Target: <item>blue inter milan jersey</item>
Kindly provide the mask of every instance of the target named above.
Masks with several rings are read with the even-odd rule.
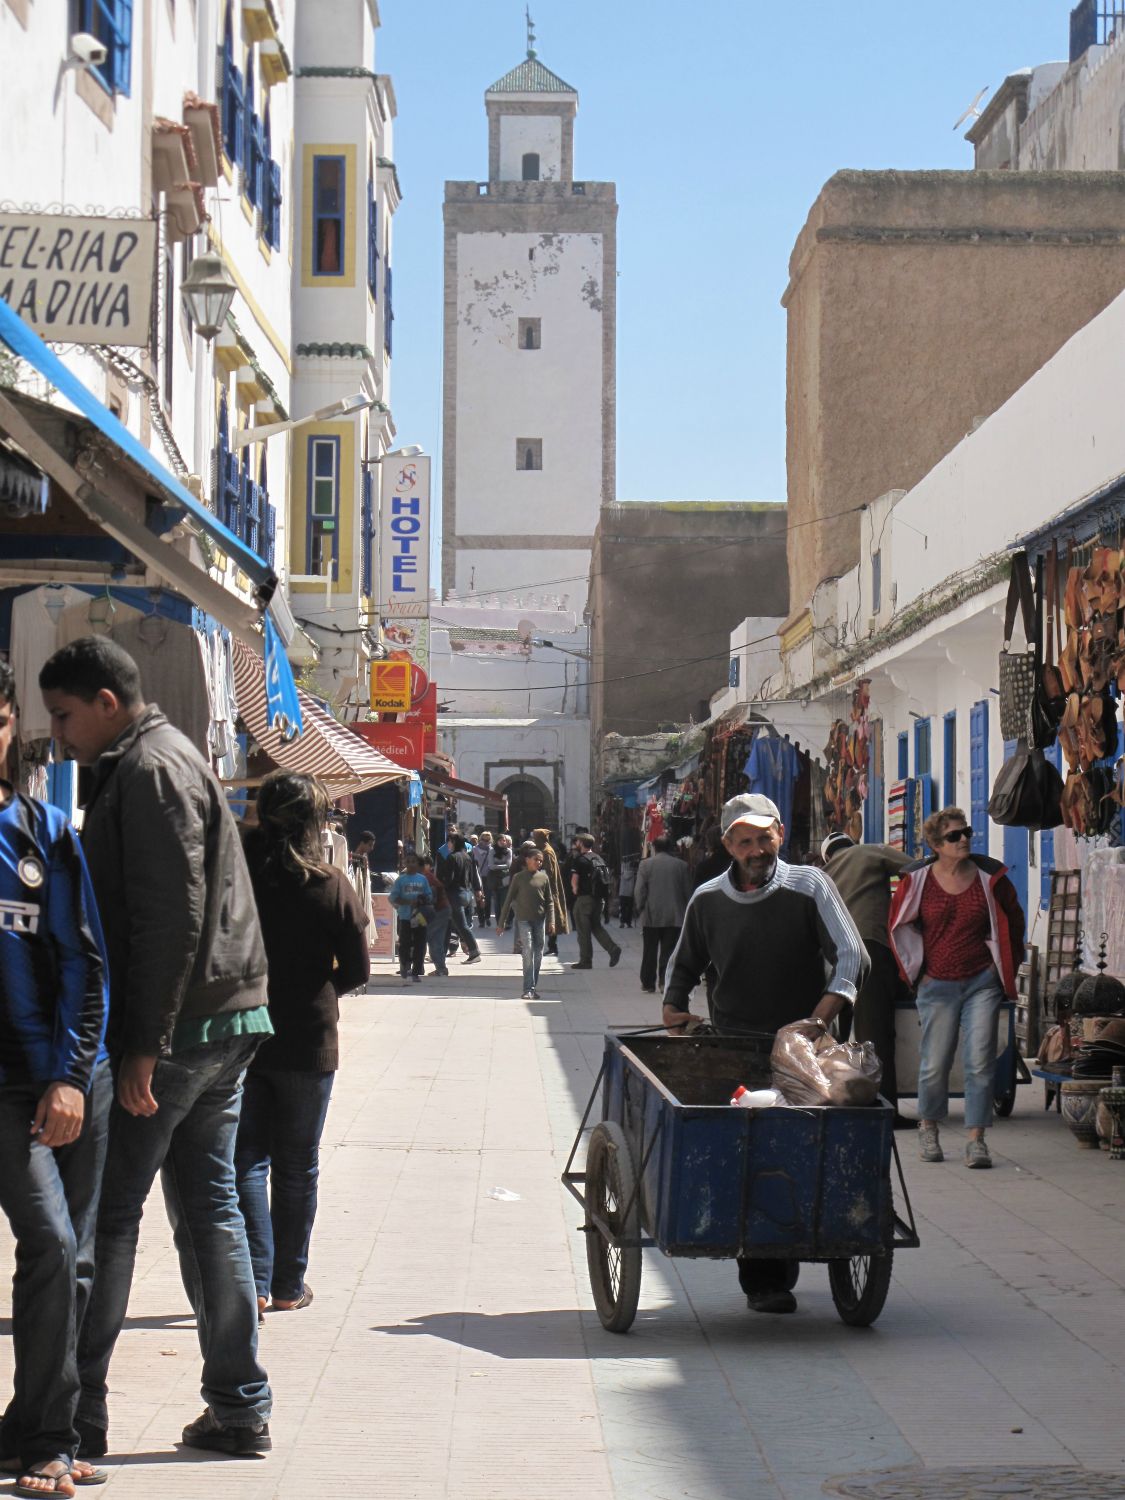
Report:
[[[76,834],[62,812],[0,785],[9,798],[0,811],[0,1081],[28,1078],[40,1084],[61,1080],[87,1090],[95,1064],[103,1057],[108,995],[105,949],[93,891]]]

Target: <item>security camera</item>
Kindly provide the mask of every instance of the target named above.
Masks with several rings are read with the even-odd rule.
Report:
[[[70,42],[71,57],[81,67],[100,66],[106,62],[108,55],[108,47],[92,33],[80,32],[72,35]]]

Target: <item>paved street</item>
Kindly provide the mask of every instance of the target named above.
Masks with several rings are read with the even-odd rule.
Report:
[[[598,1062],[605,1025],[651,1022],[655,1005],[636,982],[639,934],[629,934],[621,967],[577,974],[552,963],[538,1003],[519,1000],[518,960],[486,938],[484,964],[414,988],[384,976],[345,1007],[344,1063],[327,1126],[320,1211],[310,1275],[317,1301],[307,1312],[268,1316],[261,1341],[276,1394],[273,1456],[257,1461],[210,1460],[175,1449],[181,1426],[199,1411],[197,1349],[159,1199],[146,1220],[131,1316],[112,1371],[112,1495],[314,1497],[351,1493],[397,1500],[674,1500],[812,1500],[832,1480],[874,1500],[959,1500],[963,1497],[1125,1494],[1125,1298],[1125,1168],[1077,1148],[1059,1119],[1043,1114],[1037,1089],[1022,1089],[1014,1118],[995,1127],[993,1173],[906,1163],[924,1246],[900,1255],[886,1312],[872,1331],[847,1330],[835,1317],[823,1268],[804,1269],[797,1316],[771,1320],[746,1313],[730,1263],[668,1262],[646,1251],[641,1313],[628,1337],[604,1334],[592,1310],[577,1210],[557,1181]],[[884,1472],[950,1467],[965,1476]],[[520,1196],[513,1202],[488,1196],[497,1186]],[[1079,1467],[1113,1478],[1070,1477]],[[7,1378],[11,1340],[0,1343]]]

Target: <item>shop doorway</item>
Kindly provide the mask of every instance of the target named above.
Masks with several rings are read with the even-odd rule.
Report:
[[[533,828],[545,827],[552,829],[556,828],[554,799],[541,781],[534,777],[518,775],[501,782],[494,789],[507,796],[509,832],[517,845]]]

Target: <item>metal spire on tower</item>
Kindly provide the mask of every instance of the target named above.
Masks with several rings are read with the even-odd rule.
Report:
[[[525,7],[525,12],[527,31],[527,55],[528,59],[535,59],[537,55],[534,45],[536,38],[533,19],[530,14],[529,3]]]

